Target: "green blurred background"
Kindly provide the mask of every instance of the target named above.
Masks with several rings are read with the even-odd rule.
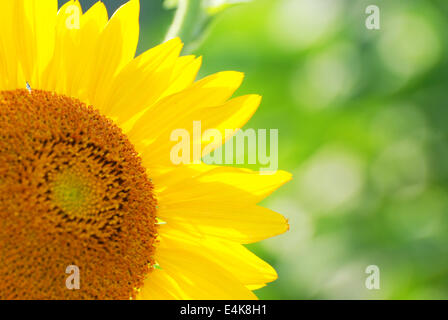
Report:
[[[357,0],[254,0],[249,3],[233,7],[220,14],[213,22],[205,40],[193,53],[204,57],[200,77],[222,70],[237,70],[246,73],[246,79],[238,94],[255,93],[263,94],[263,104],[246,128],[279,128],[279,168],[294,173],[294,179],[262,204],[289,217],[291,229],[288,233],[249,247],[275,267],[279,274],[279,280],[256,292],[261,299],[427,299],[448,298],[448,126],[448,58],[448,2],[444,0]],[[162,42],[175,11],[164,9],[161,0],[142,0],[140,52]],[[381,14],[381,30],[369,30],[365,27],[366,7],[372,4],[379,6]],[[367,265],[378,265],[381,273],[379,290],[368,290],[365,286]],[[124,1],[104,0],[111,14]],[[81,1],[86,9],[95,1]]]

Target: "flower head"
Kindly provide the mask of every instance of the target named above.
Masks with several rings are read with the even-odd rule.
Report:
[[[179,56],[183,44],[177,37],[135,57],[139,31],[139,0],[130,0],[109,19],[103,3],[98,2],[83,14],[78,1],[69,1],[57,12],[57,0],[7,0],[0,14],[1,35],[0,41],[0,225],[3,231],[0,236],[1,276],[0,298],[5,299],[247,299],[256,298],[252,290],[276,279],[276,272],[242,245],[282,233],[289,227],[282,215],[256,205],[291,177],[282,170],[272,175],[261,175],[249,170],[205,165],[193,154],[193,164],[175,165],[170,160],[170,133],[177,128],[189,128],[193,121],[200,120],[205,128],[215,128],[223,133],[221,144],[229,138],[225,128],[241,128],[257,109],[261,99],[256,95],[231,98],[243,79],[239,72],[221,72],[195,82],[201,59],[193,56]],[[67,290],[65,269],[70,265],[78,265],[81,275],[81,289]]]

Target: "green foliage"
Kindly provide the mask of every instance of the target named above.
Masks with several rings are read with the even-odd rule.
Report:
[[[259,93],[263,95],[263,103],[247,128],[279,128],[279,167],[294,173],[294,180],[277,192],[263,204],[287,216],[291,225],[290,233],[250,246],[276,267],[280,279],[257,292],[261,298],[278,299],[345,299],[375,299],[448,298],[448,142],[447,109],[448,65],[446,61],[448,4],[443,1],[378,1],[306,0],[257,0],[249,4],[230,9],[223,14],[207,39],[195,52],[204,56],[203,76],[226,68],[245,72],[246,79],[238,94]],[[381,9],[381,30],[367,30],[365,26],[365,7],[376,3]],[[366,268],[370,264],[378,265],[381,272],[381,290],[369,290],[365,288]]]

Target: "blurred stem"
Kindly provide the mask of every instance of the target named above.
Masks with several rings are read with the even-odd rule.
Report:
[[[202,0],[179,0],[178,3],[176,12],[172,23],[165,38],[165,41],[178,37],[185,43],[184,51],[191,52],[196,47],[202,36],[205,29],[208,24],[209,18],[205,13],[202,7]]]

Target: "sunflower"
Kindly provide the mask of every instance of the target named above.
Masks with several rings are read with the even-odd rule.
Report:
[[[170,40],[135,57],[139,33],[139,0],[131,0],[118,9],[109,20],[104,3],[98,2],[83,14],[78,1],[69,1],[58,11],[57,0],[9,0],[3,2],[0,14],[0,178],[0,299],[256,299],[252,291],[277,278],[274,269],[243,246],[282,233],[289,228],[284,216],[256,205],[290,178],[290,174],[280,171],[268,176],[244,169],[206,165],[196,157],[191,164],[175,165],[170,161],[170,133],[177,128],[190,128],[193,121],[201,120],[204,129],[216,128],[224,134],[221,144],[231,137],[225,134],[225,128],[242,128],[260,104],[260,96],[253,95],[231,98],[244,77],[238,72],[221,72],[195,81],[202,59],[194,56],[180,56],[182,44],[179,39]],[[78,266],[80,275],[80,290],[68,290],[66,266]],[[76,11],[80,12],[78,27],[70,28],[69,23]]]

